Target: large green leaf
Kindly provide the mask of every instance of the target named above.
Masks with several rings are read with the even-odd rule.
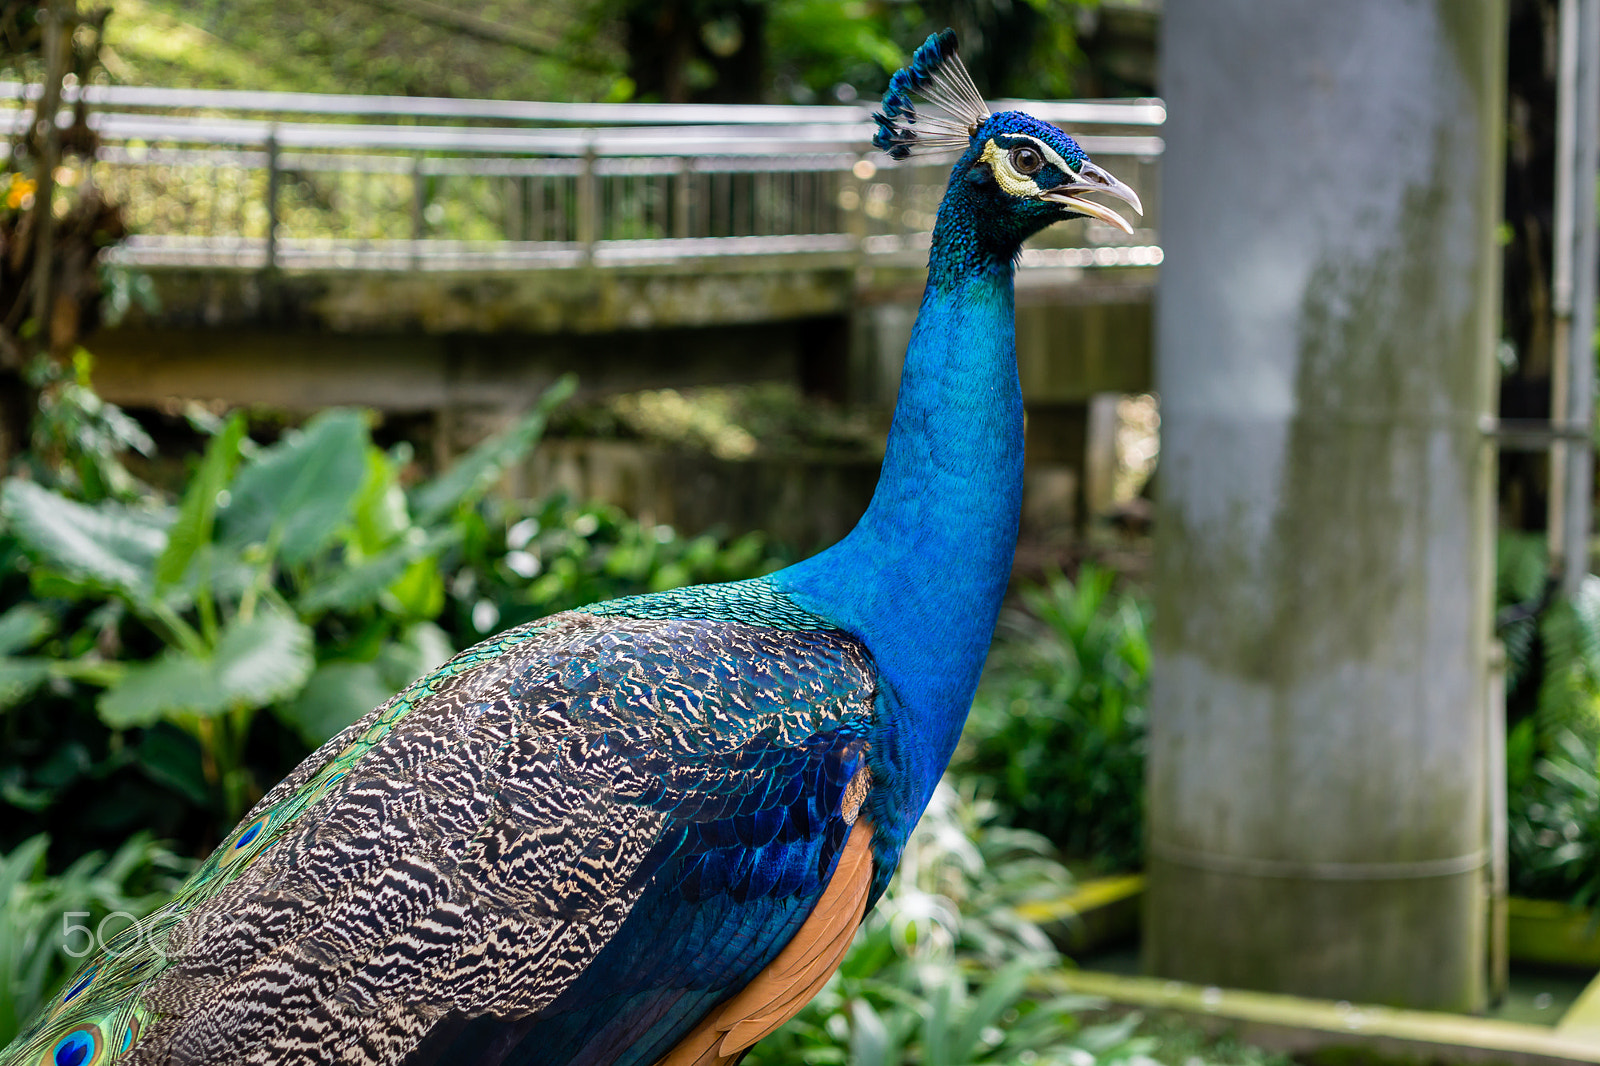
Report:
[[[205,779],[201,749],[193,736],[173,726],[162,724],[144,731],[140,742],[133,752],[135,763],[150,779],[176,792],[196,806],[205,807],[211,802],[211,795]]]
[[[444,578],[440,572],[437,557],[425,556],[414,561],[399,578],[386,590],[385,605],[406,619],[423,620],[435,618],[442,612],[445,601]]]
[[[355,541],[361,552],[371,555],[391,544],[412,528],[404,492],[400,485],[399,468],[403,461],[375,447],[370,447],[367,452],[367,470],[364,483],[355,501],[353,510]],[[401,446],[402,455],[409,456],[409,446]]]
[[[119,682],[102,693],[97,705],[100,719],[113,729],[152,725],[164,718],[187,714],[210,716],[229,709],[230,704],[217,688],[207,660],[180,652],[170,651],[156,659],[130,667]]]
[[[41,683],[49,676],[51,660],[43,658],[0,656],[0,710],[4,710],[26,698]]]
[[[295,698],[276,707],[278,718],[297,731],[308,744],[320,745],[417,678],[433,671],[454,653],[443,631],[431,623],[420,623],[409,628],[399,639],[385,645],[374,660],[365,662],[335,661],[320,665]]]
[[[171,649],[150,662],[130,665],[123,677],[101,696],[98,706],[101,719],[114,728],[147,725],[175,715],[213,716],[234,708],[263,706],[296,694],[314,669],[312,630],[297,620],[274,611],[263,611],[247,622],[236,621],[224,628],[211,655],[193,655]]]
[[[260,579],[259,566],[251,560],[248,549],[213,542],[200,544],[189,562],[182,580],[168,595],[179,595],[187,601],[193,599],[207,588],[216,601],[236,602]]]
[[[398,639],[384,646],[380,651],[376,660],[383,678],[392,691],[397,691],[415,680],[432,672],[456,653],[444,631],[433,622],[419,622],[407,628]]]
[[[515,464],[523,459],[542,435],[550,412],[570,397],[576,389],[576,376],[565,375],[544,392],[531,411],[508,429],[492,436],[472,448],[444,473],[414,490],[411,497],[412,509],[418,524],[432,525],[463,504],[471,502],[482,496]]]
[[[234,624],[223,631],[212,660],[222,687],[231,697],[247,705],[260,706],[292,695],[302,686],[314,667],[313,651],[314,635],[310,629],[293,617],[272,611],[263,611],[247,622]]]
[[[290,435],[241,468],[229,488],[229,503],[217,511],[222,541],[234,546],[275,542],[279,557],[291,564],[303,563],[325,547],[346,520],[366,476],[369,441],[364,415],[354,410],[333,410],[315,417],[299,432]]]
[[[117,592],[142,603],[151,597],[155,562],[166,546],[171,513],[142,511],[106,501],[90,506],[69,499],[27,480],[8,479],[0,490],[0,512],[24,548],[71,576]]]
[[[176,519],[168,531],[168,543],[155,566],[154,579],[158,588],[180,583],[202,546],[210,545],[219,496],[225,489],[237,463],[241,441],[244,435],[245,423],[242,415],[235,413],[213,438],[181,501]]]
[[[35,603],[20,603],[0,615],[0,655],[6,655],[32,647],[51,633],[55,627],[55,620]]]
[[[307,744],[318,746],[394,694],[396,689],[386,683],[376,662],[353,662],[335,661],[318,666],[296,698],[276,707],[278,718],[297,732]]]
[[[460,539],[461,532],[451,526],[426,535],[416,529],[402,542],[356,565],[341,569],[335,576],[308,589],[295,606],[304,615],[315,616],[331,610],[354,611],[376,604],[384,593],[403,578],[415,562],[437,554]]]

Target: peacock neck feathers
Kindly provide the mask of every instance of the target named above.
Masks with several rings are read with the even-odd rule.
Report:
[[[1022,403],[1015,358],[1013,263],[1020,240],[998,239],[981,222],[962,179],[955,179],[941,207],[930,256],[929,279],[905,358],[898,400],[878,485],[865,516],[847,537],[821,554],[773,575],[772,583],[805,609],[829,619],[864,640],[890,690],[886,724],[910,779],[900,784],[905,812],[914,823],[948,761],[968,711],[1010,573],[1017,535],[1022,485]]]

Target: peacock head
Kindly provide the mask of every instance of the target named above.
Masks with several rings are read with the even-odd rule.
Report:
[[[1117,198],[1142,215],[1138,194],[1088,158],[1076,141],[1055,126],[1017,110],[991,114],[956,53],[956,35],[949,29],[931,36],[892,77],[879,112],[873,116],[878,126],[873,144],[898,160],[916,153],[962,152],[952,174],[950,195],[958,199],[964,211],[983,215],[984,230],[1017,242],[1055,222],[1087,215],[1132,234],[1132,226],[1115,210],[1086,197],[1096,192]],[[910,97],[915,92],[936,105],[942,113],[918,115]]]

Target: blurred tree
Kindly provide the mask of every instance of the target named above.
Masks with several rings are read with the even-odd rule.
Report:
[[[1075,78],[1083,63],[1076,39],[1078,15],[1095,0],[925,0],[918,36],[950,25],[961,39],[963,58],[983,92],[990,97],[1026,97],[1057,98],[1075,95]]]
[[[1084,7],[1079,11],[1077,21],[1078,43],[1083,56],[1083,69],[1074,86],[1075,95],[1086,97],[1147,97],[1159,95],[1156,86],[1156,41],[1161,13],[1160,0],[1117,0]]]
[[[332,5],[311,0],[129,0],[139,17],[118,19],[106,44],[106,68],[124,83],[219,88],[502,98],[731,102],[808,102],[831,99],[840,85],[873,94],[922,37],[949,24],[961,32],[964,56],[991,95],[1063,96],[1105,85],[1140,88],[1148,81],[1152,15],[1140,14],[1150,0],[1117,0],[1099,17],[1100,0],[556,0],[366,0]],[[1080,22],[1124,52],[1129,10],[1136,16],[1131,68],[1126,55],[1105,72],[1086,64],[1075,43]]]
[[[35,407],[33,384],[24,371],[40,353],[62,364],[97,321],[102,288],[98,260],[101,252],[125,234],[119,208],[102,197],[83,167],[72,169],[62,164],[92,159],[96,143],[82,98],[73,101],[71,124],[63,128],[56,120],[68,86],[87,83],[98,65],[100,45],[109,7],[80,8],[77,0],[4,0],[0,5],[0,71],[38,86],[33,120],[12,139],[11,149],[0,168],[0,398],[0,471],[28,444],[30,413]]]
[[[752,102],[761,98],[768,2],[754,0],[622,0],[620,10],[628,59],[628,75],[639,94],[669,102]]]
[[[670,102],[807,102],[829,98],[837,87],[845,100],[856,91],[875,92],[925,35],[949,25],[960,34],[963,57],[979,85],[992,96],[1071,96],[1082,58],[1076,46],[1076,19],[1094,0],[665,0],[602,0],[591,11],[597,24],[614,19],[622,24],[628,76],[636,99]]]
[[[544,100],[589,100],[606,98],[621,75],[624,62],[616,25],[589,25],[587,0],[378,0],[123,0],[137,16],[116,19],[107,37],[106,70],[117,81],[130,84],[223,89]]]

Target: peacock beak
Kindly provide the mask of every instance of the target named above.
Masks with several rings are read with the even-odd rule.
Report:
[[[1138,196],[1133,190],[1096,164],[1085,160],[1078,169],[1075,181],[1044,190],[1038,194],[1039,198],[1068,206],[1073,210],[1119,228],[1129,234],[1133,234],[1133,227],[1117,212],[1096,202],[1083,198],[1083,194],[1090,192],[1104,193],[1121,199],[1142,217],[1142,205]]]

